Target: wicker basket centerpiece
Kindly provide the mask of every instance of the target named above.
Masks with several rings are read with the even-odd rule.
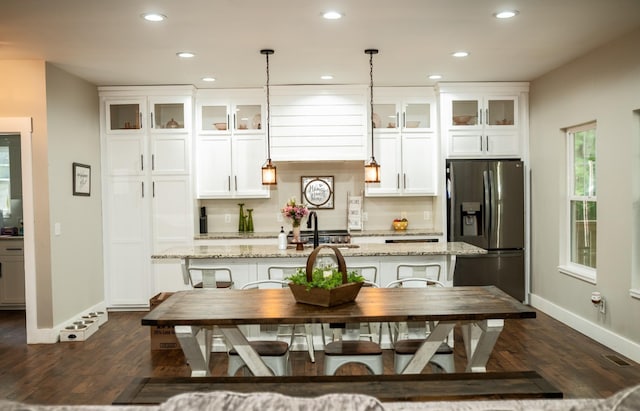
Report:
[[[300,269],[293,275],[289,277],[289,285],[296,302],[326,307],[330,307],[354,301],[363,285],[364,278],[355,272],[347,273],[346,265],[344,258],[337,247],[324,245],[315,248],[307,260],[306,269]],[[314,267],[316,258],[322,248],[328,248],[334,251],[339,266],[326,268],[320,267]]]

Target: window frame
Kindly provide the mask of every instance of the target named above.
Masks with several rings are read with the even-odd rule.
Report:
[[[579,126],[571,127],[565,129],[566,150],[566,186],[564,204],[565,222],[563,225],[564,239],[561,245],[563,251],[561,254],[561,262],[558,269],[561,273],[568,275],[593,284],[597,284],[597,268],[590,267],[579,263],[573,262],[571,253],[573,233],[572,206],[572,202],[583,200],[593,202],[597,205],[597,166],[596,169],[596,193],[592,196],[579,196],[575,195],[575,178],[574,173],[575,167],[574,148],[575,142],[574,137],[576,133],[593,129],[596,133],[596,165],[597,163],[597,122],[593,121]],[[597,236],[596,238],[596,255],[597,253]],[[596,228],[598,219],[596,215]]]

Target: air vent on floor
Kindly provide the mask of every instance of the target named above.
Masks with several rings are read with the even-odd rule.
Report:
[[[619,366],[628,366],[631,364],[616,355],[612,355],[610,354],[608,355],[602,355],[606,358],[614,363]]]

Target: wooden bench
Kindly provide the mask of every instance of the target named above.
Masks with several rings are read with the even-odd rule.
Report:
[[[311,376],[259,377],[218,377],[138,378],[112,403],[116,405],[125,405],[136,404],[141,405],[158,404],[177,394],[192,392],[231,391],[244,393],[261,392],[274,392],[297,397],[314,397],[330,393],[355,393],[373,396],[383,402],[400,401],[425,401],[448,400],[544,398],[562,398],[562,393],[533,370],[521,372],[504,372],[400,375]]]

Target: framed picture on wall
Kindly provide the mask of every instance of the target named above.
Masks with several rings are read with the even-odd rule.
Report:
[[[333,189],[334,180],[333,176],[326,176],[324,177],[301,177],[301,189],[303,202],[311,209],[334,209],[334,187]]]
[[[91,190],[91,167],[88,165],[77,163],[74,162],[72,166],[73,186],[73,195],[78,196],[90,196]]]

